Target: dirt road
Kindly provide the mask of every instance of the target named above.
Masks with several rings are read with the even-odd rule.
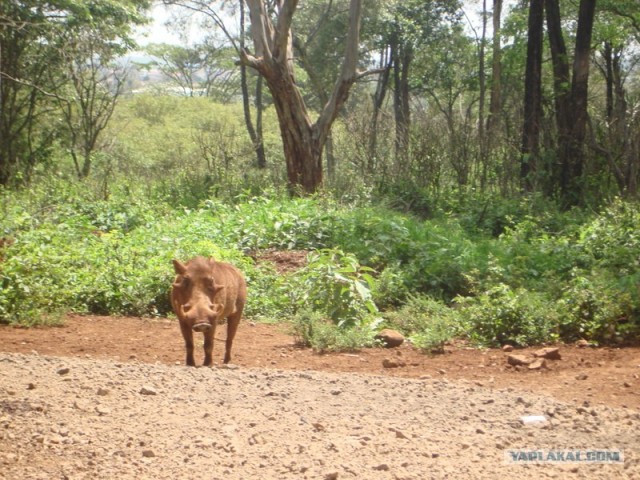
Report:
[[[640,478],[640,414],[637,407],[638,350],[626,350],[621,359],[615,351],[579,352],[568,347],[562,361],[541,375],[507,369],[501,352],[462,351],[431,359],[406,347],[398,353],[382,350],[324,356],[295,347],[290,338],[276,327],[244,324],[237,338],[236,365],[229,368],[190,368],[182,366],[183,352],[176,325],[171,321],[95,318],[72,318],[64,328],[28,330],[0,327],[0,370],[0,479],[289,479],[560,478]],[[624,461],[612,464],[578,462],[544,463],[509,463],[510,454],[576,455],[590,451],[621,451]],[[534,383],[563,385],[575,399],[532,393]],[[607,369],[617,373],[608,396],[591,381]],[[405,367],[383,370],[380,360],[391,355],[403,357]],[[533,415],[545,416],[544,424],[524,425],[522,418]],[[214,350],[221,357],[222,349],[218,342]],[[527,385],[515,381],[526,377]]]

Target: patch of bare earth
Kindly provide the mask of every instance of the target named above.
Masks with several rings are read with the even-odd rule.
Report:
[[[478,351],[459,347],[439,356],[427,356],[406,345],[393,349],[367,349],[352,353],[319,354],[296,345],[284,326],[242,322],[235,343],[231,368],[220,367],[226,328],[220,327],[214,348],[215,368],[184,368],[184,349],[176,320],[70,316],[64,327],[24,329],[0,326],[0,479],[171,479],[178,478],[245,479],[333,479],[356,478],[381,479],[466,478],[640,478],[640,459],[638,450],[640,350],[560,346],[561,360],[547,360],[548,368],[536,371],[508,366],[506,353],[499,350]],[[509,452],[621,450],[625,460],[615,464],[565,463],[507,463]],[[524,425],[523,416],[544,415],[544,424]]]

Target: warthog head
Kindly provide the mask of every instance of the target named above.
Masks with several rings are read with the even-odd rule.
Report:
[[[216,324],[224,320],[223,316],[224,306],[220,303],[216,303],[217,294],[223,290],[224,286],[216,284],[211,264],[208,259],[196,258],[184,264],[177,260],[172,261],[177,275],[173,285],[174,307],[181,323],[197,332],[203,332],[215,327]]]

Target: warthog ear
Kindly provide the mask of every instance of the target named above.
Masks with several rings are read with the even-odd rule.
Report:
[[[183,275],[186,273],[186,266],[178,260],[174,259],[173,262],[174,269],[176,274]]]

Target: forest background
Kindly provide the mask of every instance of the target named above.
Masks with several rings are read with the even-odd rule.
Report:
[[[385,324],[401,330],[418,346],[430,351],[457,337],[483,345],[532,344],[583,338],[596,342],[632,343],[640,334],[640,209],[637,202],[640,160],[639,77],[640,6],[634,1],[477,1],[480,23],[472,26],[460,2],[442,1],[171,2],[180,13],[172,23],[178,34],[195,21],[206,34],[197,43],[148,45],[152,63],[123,62],[136,48],[134,30],[145,22],[151,2],[128,0],[30,2],[4,2],[0,8],[0,160],[1,208],[0,321],[26,325],[59,322],[67,312],[139,315],[167,315],[172,258],[209,255],[238,264],[248,276],[251,298],[246,315],[255,320],[289,322],[298,339],[319,349],[346,349],[373,344],[373,334]],[[300,270],[281,272],[259,258],[272,250],[308,251],[308,262]]]

